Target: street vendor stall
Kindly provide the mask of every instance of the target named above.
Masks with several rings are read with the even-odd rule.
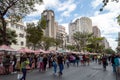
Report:
[[[5,65],[9,63],[6,63],[5,59],[6,61],[6,56],[9,56],[10,57],[9,64],[8,68],[9,68],[8,72],[10,73],[13,72],[13,65],[11,59],[12,55],[9,54],[16,53],[18,51],[14,49],[9,46],[5,45],[1,45],[0,48],[0,74],[6,74],[5,69],[6,71]]]

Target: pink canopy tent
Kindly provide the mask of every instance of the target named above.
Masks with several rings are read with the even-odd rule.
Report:
[[[50,53],[50,51],[46,51],[43,53],[47,53],[45,54]]]
[[[18,52],[25,53],[34,53],[34,50],[33,50],[26,48],[20,48],[22,49],[18,50]]]
[[[16,50],[6,45],[1,45],[0,47],[0,51],[16,51]]]
[[[45,53],[45,51],[41,49],[39,49],[34,51],[36,52],[34,53],[38,54],[42,52],[43,53]]]

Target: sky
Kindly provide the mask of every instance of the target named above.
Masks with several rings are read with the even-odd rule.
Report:
[[[117,46],[117,42],[116,41],[118,37],[118,32],[120,32],[120,26],[118,25],[116,17],[120,14],[120,0],[118,3],[114,2],[109,2],[105,8],[104,8],[102,12],[99,11],[99,10],[102,6],[103,5],[102,0],[43,0],[43,3],[40,5],[36,4],[35,7],[38,10],[35,12],[33,12],[27,15],[28,16],[24,19],[25,23],[28,22],[36,22],[41,18],[41,14],[43,11],[44,10],[49,9],[54,11],[55,15],[55,20],[60,24],[58,25],[62,25],[65,26],[66,30],[66,31],[69,35],[68,28],[68,24],[73,21],[77,19],[77,18],[84,17],[89,17],[92,21],[92,25],[94,26],[98,26],[98,27],[101,31],[101,35],[102,37],[106,37],[106,39],[107,39],[109,43],[111,48],[114,50],[115,50]]]

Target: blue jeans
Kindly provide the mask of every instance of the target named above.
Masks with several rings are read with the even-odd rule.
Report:
[[[59,64],[59,72],[61,75],[64,68],[63,64]]]
[[[57,66],[56,62],[53,62],[53,65],[54,73],[58,72],[57,71]]]
[[[116,65],[114,64],[112,64],[113,70],[113,72],[116,72]]]
[[[22,71],[23,75],[21,79],[19,80],[26,80],[26,74],[27,70],[23,68],[22,67]]]

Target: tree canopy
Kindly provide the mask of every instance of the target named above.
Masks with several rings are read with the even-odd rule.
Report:
[[[7,28],[6,32],[7,36],[6,35],[7,39],[7,44],[5,45],[11,45],[13,43],[14,44],[18,43],[17,42],[16,36],[17,37],[16,31],[12,30],[8,28]],[[2,35],[0,33],[0,45],[4,44],[3,43],[2,39]]]
[[[43,31],[46,27],[46,23],[44,19],[42,17],[41,20],[40,19],[36,25],[33,23],[29,23],[27,24],[26,35],[27,45],[28,47],[31,46],[35,49],[36,46],[41,42],[43,35]]]
[[[105,49],[105,53],[108,54],[115,54],[115,51],[109,48],[107,49]]]
[[[92,33],[82,32],[77,32],[73,34],[73,38],[76,44],[76,46],[78,50],[79,51],[83,50],[84,51],[89,39],[93,34]]]
[[[18,21],[24,17],[28,14],[34,11],[35,11],[35,7],[34,7],[36,2],[36,4],[41,4],[42,0],[0,0],[0,23],[1,29],[0,27],[0,32],[2,36],[1,35],[2,39],[2,42],[5,44],[7,44],[7,40],[6,36],[7,38],[6,33],[6,23],[5,18],[9,18],[10,20],[16,22],[14,21]]]
[[[104,47],[101,43],[103,39],[103,37],[97,37],[93,36],[90,38],[89,39],[87,46],[89,52],[90,49],[90,52],[94,52],[98,53],[103,52],[101,51],[105,48]]]
[[[120,26],[120,14],[117,18],[117,21]]]

